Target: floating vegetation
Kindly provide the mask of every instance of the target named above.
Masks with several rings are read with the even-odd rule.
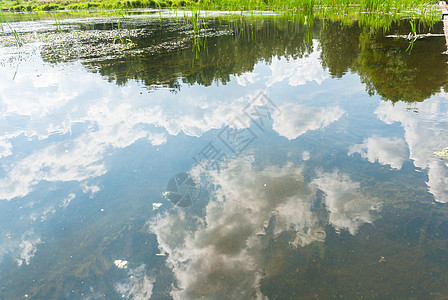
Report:
[[[385,37],[392,38],[400,38],[410,40],[414,40],[422,39],[430,37],[443,37],[446,35],[442,34],[436,34],[430,33],[420,34],[412,33],[412,32],[407,35],[388,35]]]
[[[425,38],[425,43],[416,42],[412,54],[426,53],[417,60],[406,53],[409,34],[412,30],[409,20],[386,20],[384,24],[390,21],[389,29],[379,28],[366,22],[347,20],[337,21],[302,18],[302,14],[261,15],[233,14],[224,19],[220,13],[207,17],[202,11],[199,20],[207,26],[199,30],[196,37],[189,20],[193,12],[186,12],[176,20],[172,14],[169,18],[144,15],[95,19],[81,19],[64,23],[64,33],[55,33],[52,22],[45,22],[47,27],[42,26],[34,33],[27,33],[23,27],[18,27],[23,43],[36,43],[45,62],[60,62],[78,59],[89,69],[124,84],[130,78],[143,81],[150,87],[163,85],[176,91],[180,81],[191,83],[197,82],[208,86],[215,82],[225,83],[229,81],[229,74],[241,74],[251,70],[256,62],[274,55],[293,57],[300,57],[313,50],[313,40],[319,37],[322,48],[322,62],[332,76],[340,77],[349,70],[359,73],[373,94],[378,93],[384,99],[395,101],[421,101],[438,92],[445,81],[445,64],[430,58],[446,49],[445,44],[440,42],[443,30],[441,22],[434,24],[417,22],[420,33],[416,35],[418,39]],[[8,30],[8,35],[0,36],[0,45],[15,45],[15,40]],[[212,71],[204,67],[212,56],[223,68]],[[383,63],[385,59],[396,62],[393,68],[384,69]],[[354,57],[340,61],[340,53],[349,53]],[[143,65],[135,65],[135,60],[148,62]],[[182,74],[181,79],[173,77],[172,73]],[[334,49],[334,43],[342,46]],[[126,39],[133,41],[126,44]],[[419,84],[423,79],[426,84]],[[122,42],[117,36],[122,36]]]
[[[390,38],[397,38],[409,40],[409,45],[406,50],[406,53],[408,50],[410,55],[414,45],[414,42],[420,39],[422,39],[432,37],[443,37],[446,35],[442,34],[436,34],[430,33],[420,34],[416,32],[421,30],[420,29],[420,23],[418,29],[417,28],[417,24],[416,26],[415,21],[411,20],[409,23],[411,27],[411,31],[406,35],[388,35],[385,37]]]
[[[117,268],[122,269],[127,269],[128,261],[124,260],[115,260],[114,263],[117,267]]]
[[[444,159],[448,159],[448,147],[443,148],[442,150],[434,152],[434,155],[440,158]]]
[[[42,57],[46,58],[50,61],[66,61],[76,59],[82,59],[86,60],[91,59],[95,59],[98,57],[114,57],[121,56],[127,51],[135,48],[135,44],[127,39],[125,43],[117,43],[117,36],[128,34],[128,30],[112,30],[107,32],[101,31],[81,32],[77,31],[64,34],[57,34],[57,41],[53,34],[46,34],[50,40],[55,41],[44,46],[42,50]],[[129,33],[131,36],[139,34],[134,30]]]
[[[120,29],[105,31],[78,31],[54,33],[26,33],[21,36],[21,43],[37,43],[41,45],[41,51],[42,57],[52,62],[63,61],[67,61],[75,59],[87,59],[107,56],[112,57],[121,56],[127,51],[135,48],[135,44],[127,38],[125,43],[116,43],[117,36],[124,36],[135,37],[140,35],[141,31],[133,29],[124,30]],[[10,35],[0,37],[0,46],[9,46],[15,43],[15,37]]]
[[[152,206],[152,210],[154,211],[160,208],[163,204],[161,203],[153,203]]]

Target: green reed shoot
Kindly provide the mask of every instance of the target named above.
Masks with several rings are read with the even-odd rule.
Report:
[[[409,21],[409,22],[411,26],[411,31],[408,36],[408,37],[410,41],[409,45],[406,50],[406,53],[409,49],[409,54],[411,54],[413,47],[414,43],[417,39],[417,35],[415,21],[413,20],[411,21]]]
[[[16,30],[12,28],[12,27],[6,20],[3,14],[0,11],[0,24],[5,23],[6,23],[11,31],[16,42],[16,45],[19,47],[23,46],[23,43],[21,39]],[[4,32],[4,29],[2,24],[2,32]]]
[[[23,46],[23,44],[20,37],[19,36],[16,30],[11,28],[13,35],[16,41],[16,43],[19,47]]]
[[[55,12],[53,15],[54,21],[55,19],[56,32],[61,33],[62,31],[61,25],[59,17],[59,14],[58,16]]]
[[[120,32],[121,30],[120,24],[120,20],[118,20],[117,23],[117,30],[118,28],[117,34],[114,40],[114,44],[117,39],[121,41],[121,43],[125,44],[125,43],[122,37]]]
[[[128,37],[126,38],[122,37],[121,33],[121,29],[120,20],[118,20],[117,23],[117,30],[118,28],[117,34],[114,40],[114,44],[116,40],[121,40],[119,41],[123,44],[131,44],[133,43],[131,35],[131,29],[129,24],[127,25],[127,29]],[[127,19],[121,11],[119,11],[120,16],[121,14],[122,19],[126,21]]]

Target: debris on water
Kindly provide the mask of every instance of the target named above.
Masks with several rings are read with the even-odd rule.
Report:
[[[127,269],[127,267],[128,261],[122,260],[115,260],[114,263],[119,269]]]
[[[422,34],[410,33],[406,35],[388,35],[385,37],[390,38],[401,38],[409,40],[415,40],[430,37],[439,37],[446,36],[443,34],[431,34],[433,33]]]
[[[40,45],[41,53],[44,59],[54,62],[63,61],[68,61],[78,59],[92,59],[104,56],[121,56],[128,51],[134,50],[136,46],[132,40],[142,34],[141,30],[133,29],[126,30],[122,29],[117,29],[106,31],[83,31],[77,30],[69,32],[49,32],[27,33],[19,35],[23,44],[36,43]],[[13,46],[15,42],[13,35],[0,36],[0,46]]]
[[[435,155],[440,158],[448,158],[448,147],[443,148],[441,151],[438,151],[434,152],[434,156]]]
[[[152,205],[152,209],[153,211],[158,209],[164,204],[160,203],[153,203]]]

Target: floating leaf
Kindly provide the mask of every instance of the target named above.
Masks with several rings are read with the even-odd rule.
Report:
[[[122,260],[115,260],[114,263],[118,268],[123,269],[127,269],[127,267],[128,261]]]
[[[435,155],[441,158],[448,158],[448,147],[445,148],[444,147],[441,151],[435,152],[434,151],[434,155]]]
[[[153,203],[152,206],[153,211],[158,209],[164,204],[160,203]]]

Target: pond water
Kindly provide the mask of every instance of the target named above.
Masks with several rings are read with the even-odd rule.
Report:
[[[20,21],[2,25],[0,60],[0,299],[386,299],[444,299],[448,298],[448,163],[445,156],[448,145],[448,57],[442,22],[420,25],[421,33],[433,34],[413,42],[403,37],[412,31],[409,20],[398,20],[381,29],[355,22],[336,22],[281,16],[212,15],[193,23],[181,13],[176,18],[152,14],[66,19]]]

